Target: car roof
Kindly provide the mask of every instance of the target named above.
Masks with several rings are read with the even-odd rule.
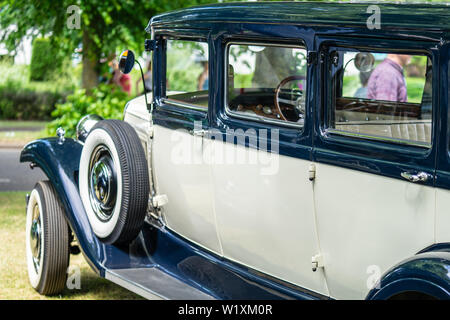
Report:
[[[380,8],[381,16],[381,29],[401,29],[446,31],[450,30],[450,3],[391,3],[357,2],[346,3],[334,2],[239,2],[237,3],[223,3],[199,6],[166,13],[154,16],[150,21],[146,31],[150,32],[151,27],[176,25],[190,26],[195,27],[195,22],[212,23],[240,23],[244,22],[257,23],[275,23],[288,24],[360,27],[367,28],[367,20],[374,12],[367,10],[370,5],[375,5]]]

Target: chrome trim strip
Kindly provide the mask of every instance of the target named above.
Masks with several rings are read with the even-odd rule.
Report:
[[[207,112],[208,108],[209,107],[203,107],[196,105],[191,104],[176,100],[175,100],[168,98],[161,98],[161,101],[162,103],[185,108],[198,111]]]

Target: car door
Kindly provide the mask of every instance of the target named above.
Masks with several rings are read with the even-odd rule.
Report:
[[[437,78],[438,60],[434,43],[384,40],[376,42],[367,40],[320,38],[318,42],[323,63],[319,65],[322,83],[314,141],[314,159],[316,163],[316,178],[314,184],[314,193],[318,234],[327,282],[332,298],[363,299],[384,271],[434,242],[435,188],[434,190],[436,145],[434,120],[437,114],[437,86],[433,86]],[[419,90],[413,85],[420,82]]]
[[[219,98],[219,118],[206,143],[210,154],[215,197],[214,204],[220,238],[224,257],[247,267],[264,277],[277,278],[320,296],[328,296],[323,271],[312,272],[311,258],[319,251],[315,226],[312,185],[309,178],[311,161],[311,123],[307,89],[311,81],[306,60],[307,53],[305,44],[294,43],[290,45],[264,41],[260,42],[240,40],[228,42],[225,46],[225,61],[219,61],[225,72],[225,99]],[[286,89],[280,88],[280,103],[287,120],[283,120],[278,110],[274,105],[274,93],[279,83],[289,78]],[[283,102],[290,99],[294,100],[302,110],[299,115]],[[277,27],[273,27],[273,32],[277,32]],[[289,97],[290,92],[295,98]]]
[[[178,40],[160,36],[157,50],[154,57],[156,102],[153,112],[153,144],[152,161],[154,169],[156,189],[158,194],[167,196],[169,202],[163,206],[163,217],[168,227],[185,238],[211,251],[220,255],[221,251],[215,221],[213,203],[213,191],[209,165],[203,159],[203,132],[208,129],[209,88],[204,83],[208,75],[208,48],[206,41]],[[197,83],[201,78],[202,84]]]

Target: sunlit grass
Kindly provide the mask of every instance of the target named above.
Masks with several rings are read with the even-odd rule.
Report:
[[[13,120],[15,121],[9,120],[0,120],[0,129],[11,128],[31,128],[40,127],[44,128],[47,123],[46,121],[19,121]]]
[[[0,146],[9,146],[24,145],[31,141],[48,136],[48,135],[44,129],[39,131],[0,131]]]
[[[0,198],[0,299],[40,300],[47,299],[75,299],[79,300],[128,299],[140,299],[140,297],[98,276],[90,268],[84,260],[81,254],[76,256],[71,255],[70,262],[71,266],[78,266],[81,271],[81,288],[70,290],[66,288],[60,296],[47,297],[39,295],[29,284],[26,266],[25,253],[25,221],[26,217],[25,208],[25,192],[1,192]]]

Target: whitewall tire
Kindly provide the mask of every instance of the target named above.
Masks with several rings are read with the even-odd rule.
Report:
[[[31,286],[42,295],[52,295],[61,292],[64,288],[66,282],[70,251],[69,246],[69,228],[65,219],[63,209],[55,192],[49,181],[39,181],[31,193],[27,206],[26,229],[26,255],[28,275]]]
[[[81,155],[79,171],[79,185],[80,195],[92,229],[96,236],[102,241],[109,244],[124,244],[133,240],[141,230],[144,220],[148,205],[149,189],[148,169],[144,151],[136,132],[128,123],[117,120],[104,120],[98,122],[92,129],[85,141]]]

